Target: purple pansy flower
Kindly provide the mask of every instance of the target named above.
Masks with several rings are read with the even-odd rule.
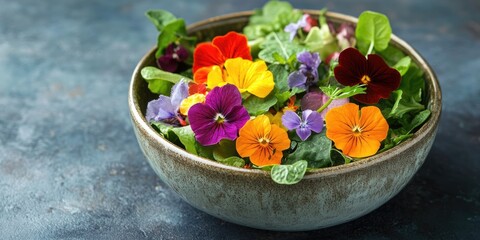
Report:
[[[325,94],[321,92],[310,92],[306,94],[305,94],[301,101],[301,109],[304,110],[311,110],[315,111],[317,110],[325,103],[329,100],[329,97]],[[344,99],[340,99],[334,100],[329,104],[327,108],[323,110],[320,114],[322,118],[325,118],[326,114],[330,109],[341,106],[349,102],[349,98],[342,98]]]
[[[284,29],[285,32],[290,33],[290,41],[292,41],[297,33],[299,29],[303,28],[308,26],[309,24],[307,20],[309,16],[308,14],[304,14],[300,20],[299,20],[295,23],[291,23],[287,25]]]
[[[179,115],[178,110],[181,103],[188,95],[188,86],[187,82],[182,79],[181,81],[173,86],[171,90],[171,97],[160,95],[158,99],[150,101],[147,106],[146,117],[147,121],[151,122],[153,121],[157,122],[161,121],[173,125],[179,125],[182,120]]]
[[[198,103],[192,106],[188,112],[188,116],[192,130],[195,134],[196,139],[201,145],[205,146],[217,144],[220,140],[225,139],[235,140],[238,134],[238,130],[251,118],[243,105],[241,95],[237,87],[228,83],[222,87],[216,87],[211,90],[206,97],[205,103]]]
[[[318,81],[318,68],[321,62],[320,57],[318,53],[311,53],[307,51],[298,54],[297,59],[301,64],[298,71],[292,72],[288,77],[288,84],[290,88],[295,87],[308,90],[309,87],[315,85]]]
[[[323,125],[323,119],[318,112],[310,110],[306,110],[302,112],[302,119],[293,111],[286,111],[282,117],[282,124],[289,130],[295,129],[297,134],[303,142],[310,136],[312,131],[318,133],[322,131]]]
[[[187,60],[189,55],[187,50],[183,47],[181,45],[177,45],[173,43],[172,42],[165,50],[165,54],[158,58],[157,63],[160,68],[165,71],[170,72],[175,72],[183,62]]]

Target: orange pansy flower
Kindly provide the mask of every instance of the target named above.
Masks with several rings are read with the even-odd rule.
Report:
[[[260,115],[253,119],[248,121],[239,131],[239,136],[236,141],[236,147],[237,151],[241,157],[250,157],[250,161],[257,166],[263,166],[280,164],[283,156],[282,151],[288,149],[290,146],[290,141],[286,131],[275,124],[271,124],[268,117],[264,115]]]
[[[325,118],[326,126],[326,136],[335,143],[335,147],[341,150],[345,155],[358,158],[367,157],[375,154],[380,147],[380,143],[386,138],[389,128],[388,124],[378,107],[372,106],[363,107],[359,112],[359,105],[352,103],[349,103],[332,109],[327,113]]]
[[[194,51],[193,70],[194,78],[197,83],[203,83],[206,81],[208,73],[211,69],[212,66],[219,66],[223,69],[223,65],[227,59],[240,57],[248,60],[252,60],[250,49],[247,42],[247,38],[243,35],[232,31],[223,36],[218,36],[213,39],[212,42],[198,44]]]

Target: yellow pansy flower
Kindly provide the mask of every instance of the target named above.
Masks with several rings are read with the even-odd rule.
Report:
[[[181,114],[182,114],[186,116],[188,115],[189,108],[198,103],[204,103],[206,98],[205,94],[197,93],[192,95],[191,95],[183,100],[180,105],[179,109]]]

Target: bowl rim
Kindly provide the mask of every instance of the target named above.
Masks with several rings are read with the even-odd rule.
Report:
[[[330,176],[360,170],[376,164],[386,161],[396,153],[405,151],[422,139],[436,130],[442,110],[442,95],[440,86],[437,78],[431,67],[419,53],[414,48],[394,34],[392,34],[390,43],[408,54],[419,66],[425,72],[425,78],[431,80],[430,98],[427,105],[431,111],[430,119],[424,123],[422,127],[415,132],[412,137],[392,148],[380,153],[346,164],[312,170],[308,170],[303,179],[309,179]],[[133,125],[137,122],[137,127],[150,137],[170,151],[183,157],[188,161],[192,161],[212,170],[223,171],[227,171],[231,173],[252,175],[257,177],[261,175],[270,177],[270,172],[259,169],[250,169],[240,168],[223,164],[188,152],[182,148],[172,143],[164,138],[148,124],[140,109],[138,102],[134,95],[133,88],[134,90],[135,77],[140,74],[141,66],[148,58],[152,54],[156,51],[156,47],[154,47],[145,54],[137,64],[132,75],[129,87],[128,103]],[[242,11],[209,18],[191,24],[187,27],[190,32],[193,29],[199,28],[209,23],[234,19],[248,17],[254,13],[254,11]],[[359,20],[352,16],[335,12],[328,11],[326,14],[327,18],[342,22],[348,22],[356,24]],[[300,9],[303,12],[314,15],[318,15],[320,10]]]

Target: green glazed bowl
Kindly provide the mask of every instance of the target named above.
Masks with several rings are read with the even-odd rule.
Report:
[[[154,49],[147,53],[139,62],[133,74],[130,85],[128,102],[133,126],[139,145],[151,166],[162,180],[185,201],[200,210],[229,222],[260,229],[287,231],[313,230],[335,225],[355,219],[376,209],[394,196],[403,188],[422,165],[434,141],[441,111],[441,91],[437,79],[429,65],[412,47],[396,36],[392,36],[392,44],[411,57],[413,61],[425,71],[427,104],[432,113],[428,121],[410,139],[391,149],[371,157],[345,165],[320,169],[307,173],[302,181],[294,185],[282,185],[274,183],[268,173],[260,170],[237,168],[221,164],[189,153],[161,137],[147,122],[144,116],[147,102],[158,97],[149,92],[146,81],[140,76],[140,71],[144,66],[155,66]],[[241,12],[213,18],[189,26],[189,33],[201,39],[210,39],[217,35],[222,35],[232,30],[241,32],[252,12]],[[336,13],[329,12],[327,16],[328,20],[337,23],[345,22],[356,23],[356,18]],[[316,18],[320,12],[305,10]]]

